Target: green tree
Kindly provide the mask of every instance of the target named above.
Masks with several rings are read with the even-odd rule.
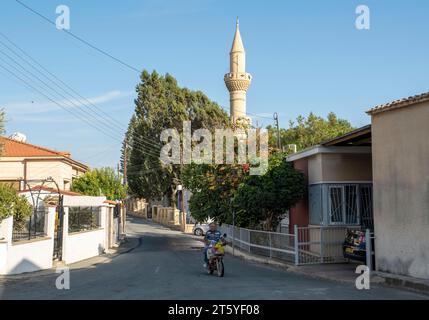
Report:
[[[185,166],[182,175],[182,180],[185,187],[193,193],[189,201],[189,208],[192,215],[196,220],[202,222],[210,218],[220,222],[228,222],[231,211],[231,199],[235,196],[236,190],[247,174],[242,165],[205,165],[193,164]]]
[[[110,168],[101,168],[99,169],[94,169],[87,172],[82,176],[74,180],[71,186],[71,190],[75,192],[81,193],[85,195],[92,196],[105,196],[109,200],[115,200],[124,199],[126,196],[126,188],[122,185],[120,177],[116,174],[114,169]]]
[[[234,198],[233,204],[236,215],[236,223],[238,226],[253,227],[258,227],[262,224],[263,228],[268,231],[275,230],[282,216],[300,200],[304,197],[306,190],[304,175],[300,172],[294,169],[292,165],[285,160],[285,154],[281,153],[277,153],[270,157],[268,170],[264,175],[258,176],[247,176],[239,186]]]
[[[175,129],[180,133],[183,127],[183,121],[192,121],[192,130],[203,128],[211,129],[224,127],[228,122],[228,116],[219,105],[211,101],[201,91],[193,91],[179,86],[175,78],[168,74],[161,76],[155,71],[151,73],[143,71],[140,82],[136,89],[138,96],[135,102],[135,112],[131,120],[125,140],[128,146],[127,178],[131,193],[149,200],[158,200],[166,196],[171,200],[175,187],[180,179],[180,165],[162,166],[159,159],[161,147],[160,135],[164,129]]]
[[[284,160],[285,154],[278,153],[270,156],[268,171],[262,176],[252,176],[248,174],[248,165],[201,165],[193,164],[185,167],[182,176],[182,180],[186,188],[193,192],[189,202],[189,208],[194,218],[199,222],[211,218],[220,223],[232,223],[232,210],[235,210],[235,222],[237,226],[255,228],[262,227],[267,230],[274,230],[282,215],[300,200],[306,192],[305,176]]]
[[[354,129],[349,121],[337,117],[335,113],[331,112],[325,119],[314,114],[311,112],[307,118],[301,115],[296,118],[296,121],[290,121],[288,129],[280,129],[280,134],[282,146],[286,146],[290,144],[296,144],[298,151],[318,144],[324,141],[340,136],[353,130]],[[269,125],[268,129],[270,132],[270,146],[277,146],[277,133],[276,129]]]
[[[28,202],[26,198],[19,196],[16,192],[16,190],[9,186],[0,183],[0,222],[4,219],[13,215],[14,219],[14,226],[17,230],[22,229],[27,218],[31,216],[32,212],[32,206]]]

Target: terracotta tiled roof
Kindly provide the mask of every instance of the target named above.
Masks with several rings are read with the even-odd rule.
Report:
[[[68,157],[71,155],[67,152],[61,152],[52,150],[34,145],[27,143],[21,142],[8,138],[4,137],[0,137],[0,144],[2,149],[1,156],[6,157],[33,157],[56,156]]]
[[[367,114],[371,115],[386,111],[387,111],[404,107],[414,104],[429,101],[429,92],[421,94],[393,101],[385,104],[379,105],[367,111]]]
[[[58,190],[55,188],[53,188],[45,186],[42,186],[38,185],[40,186],[35,186],[30,189],[33,191],[39,191],[39,190],[52,193],[58,193]],[[70,191],[60,190],[61,195],[77,196],[81,196],[82,194]],[[17,192],[20,193],[25,193],[31,191],[27,189],[28,190],[24,190]]]
[[[105,200],[104,203],[112,205],[116,205],[117,203],[115,201],[109,200]]]

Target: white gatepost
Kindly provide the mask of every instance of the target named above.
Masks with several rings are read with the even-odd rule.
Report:
[[[69,207],[63,207],[63,223],[62,242],[62,258],[65,264],[66,262],[67,264],[67,249],[69,234]]]
[[[13,228],[13,216],[10,216],[10,217],[3,219],[3,220],[0,224],[0,241],[1,241],[10,245],[12,244]]]
[[[109,212],[107,204],[106,206],[101,206],[100,209],[100,228],[104,230],[104,238],[103,242],[104,242],[102,245],[105,252],[108,250],[109,246],[109,239],[110,227],[111,223],[108,223],[108,214]]]
[[[53,239],[54,239],[55,233],[55,225],[56,207],[47,207],[46,217],[47,219],[45,220],[44,231],[47,237]]]
[[[4,219],[3,220],[0,224],[0,275],[4,275],[7,274],[7,264],[8,250],[11,245],[12,241],[13,225],[13,217],[9,217]]]

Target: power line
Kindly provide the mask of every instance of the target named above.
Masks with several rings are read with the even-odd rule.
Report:
[[[75,90],[69,86],[56,76],[50,72],[37,61],[28,54],[4,34],[0,32],[0,36],[4,38],[10,43],[38,66],[45,72],[51,76],[58,81],[54,81],[45,74],[38,69],[31,63],[29,62],[20,55],[16,53],[16,51],[7,46],[4,42],[0,40],[0,43],[16,56],[17,56],[23,61],[31,67],[39,74],[52,83],[61,90],[71,97],[87,107],[93,113],[100,117],[107,122],[111,123],[116,129],[117,124],[111,120],[110,116],[86,98],[81,95]],[[136,142],[141,145],[146,144],[144,147],[148,148],[152,148],[156,150],[157,153],[160,149],[161,145],[155,141],[142,137],[137,137]],[[60,86],[57,82],[61,83],[78,96],[78,98]],[[85,100],[100,112],[93,111],[90,106],[80,100],[80,98]],[[9,56],[7,56],[11,59],[16,63],[18,62]],[[159,146],[159,149],[156,148]]]
[[[84,158],[82,158],[86,161],[89,161],[87,160],[97,158],[101,155],[103,155],[115,148],[121,145],[121,143],[117,143],[115,144],[110,146],[97,152],[98,153],[94,153]]]
[[[60,93],[45,82],[36,75],[24,67],[18,62],[7,54],[0,50],[0,52],[11,60],[26,72],[30,74],[38,80],[43,83],[45,87],[47,87],[58,95],[65,99],[68,103],[73,105],[81,112],[86,116],[85,110],[82,110],[80,106]],[[143,138],[138,137],[136,140],[136,145],[142,149],[148,152],[158,152],[161,148],[157,149],[157,143],[151,140],[148,142]],[[56,82],[51,80],[51,79],[41,72],[36,68],[30,64],[30,65],[38,74],[42,74],[47,80],[54,84],[67,94],[71,95],[65,90],[59,86],[58,86]],[[103,133],[106,133],[106,129],[110,129],[116,134],[115,128],[110,127],[106,125],[102,127],[99,131],[103,131]],[[14,66],[11,66],[7,61],[6,63],[14,69],[17,70]],[[28,61],[26,61],[21,57],[19,57],[23,60],[29,65]],[[143,148],[152,148],[155,150],[147,149]],[[28,80],[29,76],[25,75]],[[4,44],[0,39],[0,43]],[[94,112],[97,116],[98,116],[98,113]],[[89,109],[90,111],[94,111],[90,108]],[[97,123],[97,119],[93,118],[96,120],[95,123]],[[113,138],[109,133],[108,135]],[[22,74],[22,72],[18,71]]]
[[[70,36],[81,42],[91,48],[105,56],[130,69],[140,74],[141,72],[138,68],[134,67],[120,59],[115,57],[111,54],[102,49],[101,49],[84,39],[65,29],[60,29]],[[44,15],[34,9],[30,7],[26,4],[19,0],[15,0],[16,2],[34,14],[38,16],[47,22],[55,26],[56,26],[56,23]]]
[[[86,98],[82,96],[72,88],[44,67],[36,60],[33,58],[4,34],[0,31],[0,35],[4,38],[29,59],[45,72],[54,78],[58,82],[55,82],[50,79],[33,65],[26,60],[14,50],[2,41],[0,39],[0,43],[16,56],[17,56],[23,61],[46,78],[52,81],[56,86],[65,91],[56,83],[59,82],[74,93],[80,98],[84,100],[96,108],[101,114],[101,118],[105,114],[103,111]],[[109,122],[111,121],[109,117],[103,118],[103,119]],[[117,126],[117,123],[111,122],[114,126]]]
[[[113,139],[116,140],[120,141],[122,144],[122,140],[118,139],[107,132],[95,126],[85,118],[80,115],[81,114],[76,114],[74,113],[66,107],[56,101],[49,96],[44,93],[36,87],[31,84],[30,83],[14,73],[7,68],[1,65],[0,64],[0,68],[1,68],[16,78],[23,83],[32,90],[36,92],[44,97],[61,108],[75,117],[79,118],[78,119],[83,121],[91,127],[99,131]],[[146,151],[141,150],[143,154],[145,154],[152,157],[157,158],[160,156],[152,154],[151,154]],[[29,76],[24,75],[28,80]],[[18,71],[21,75],[23,73],[19,71]],[[17,69],[12,66],[16,71]],[[31,77],[29,80],[32,81]],[[7,64],[10,66],[9,62]]]
[[[271,117],[263,116],[251,113],[246,112],[246,115],[252,116],[252,117],[264,119],[273,120]],[[224,107],[221,106],[222,109],[229,112],[230,110],[228,108]]]
[[[60,29],[70,36],[81,42],[89,47],[102,54],[130,69],[140,74],[142,72],[137,68],[131,65],[116,57],[102,49],[92,44],[88,41],[66,29]],[[56,23],[41,13],[32,8],[26,4],[19,0],[15,0],[17,3],[32,13],[38,16],[50,24],[56,26]],[[250,113],[246,113],[250,116],[256,117],[258,118],[272,120],[272,118],[258,115]],[[224,110],[228,111],[225,107]]]
[[[63,95],[54,89],[48,84],[44,81],[40,79],[37,75],[35,75],[31,72],[25,69],[22,65],[18,63],[12,58],[13,61],[22,69],[31,75],[44,84],[44,86],[53,91],[59,96],[64,99],[68,102],[70,101]],[[31,81],[33,81],[34,80],[19,70],[8,62],[2,58],[0,58],[0,61],[2,61],[19,73]],[[117,139],[111,135],[103,128],[97,130],[100,131],[112,138]],[[9,56],[2,51],[0,49],[0,53],[10,58],[10,56]],[[80,118],[81,120],[85,119],[84,121],[88,123],[85,118]],[[71,111],[67,109],[68,111],[74,115]],[[78,106],[72,102],[71,104]],[[96,126],[92,125],[90,126],[94,127]],[[84,114],[83,114],[84,117],[86,115]],[[78,115],[82,116],[82,114]]]

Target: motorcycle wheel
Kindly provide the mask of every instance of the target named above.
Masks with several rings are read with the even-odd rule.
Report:
[[[213,266],[212,266],[211,262],[209,262],[207,268],[207,273],[210,275],[212,275],[214,272]]]
[[[218,277],[223,277],[224,275],[224,265],[222,260],[220,258],[217,262],[217,273]]]

